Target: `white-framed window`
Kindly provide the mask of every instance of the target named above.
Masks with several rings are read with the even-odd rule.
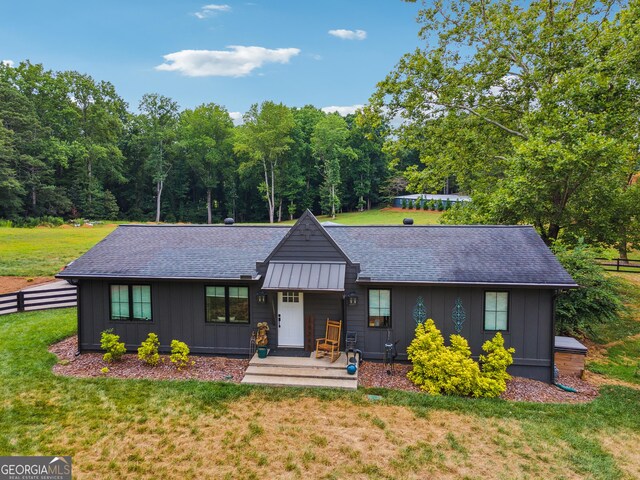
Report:
[[[282,302],[285,303],[299,303],[300,299],[300,294],[299,292],[291,291],[285,291],[283,292],[282,293]]]
[[[484,330],[491,331],[504,331],[508,330],[509,292],[501,291],[486,291],[485,294],[484,317]]]
[[[391,289],[370,289],[368,295],[368,326],[375,328],[391,328]]]

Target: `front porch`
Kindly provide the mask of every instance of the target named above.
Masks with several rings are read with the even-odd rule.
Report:
[[[358,385],[358,371],[353,375],[346,373],[347,361],[344,352],[332,363],[328,357],[315,359],[315,351],[308,357],[273,356],[269,355],[265,359],[259,358],[256,353],[250,361],[241,383],[250,384],[305,387],[315,387],[338,388],[356,390]]]

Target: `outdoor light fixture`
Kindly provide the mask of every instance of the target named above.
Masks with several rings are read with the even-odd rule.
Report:
[[[267,294],[265,291],[261,290],[259,291],[258,291],[256,295],[257,301],[260,304],[265,304],[267,301]]]
[[[354,293],[356,292],[349,292],[351,293],[347,294],[345,298],[347,299],[348,303],[349,306],[353,306],[357,305],[358,301],[358,296]]]

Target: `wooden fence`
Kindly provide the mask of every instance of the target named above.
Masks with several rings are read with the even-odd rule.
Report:
[[[0,295],[0,315],[18,312],[31,311],[58,308],[75,307],[77,304],[77,291],[76,286],[71,286],[58,288],[37,290],[39,289],[22,291]]]
[[[636,273],[640,273],[640,261],[636,260],[626,260],[618,258],[614,259],[596,258],[596,262],[600,265],[606,270],[622,272]]]

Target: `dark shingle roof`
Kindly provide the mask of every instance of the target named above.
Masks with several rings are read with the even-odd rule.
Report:
[[[503,284],[558,285],[575,286],[575,282],[563,268],[533,228],[529,226],[405,226],[347,227],[327,226],[326,229],[354,263],[358,262],[361,266],[360,278],[369,277],[374,281],[482,284]]]
[[[361,263],[360,279],[375,282],[410,282],[433,283],[574,286],[575,282],[563,268],[531,226],[325,226],[326,230],[353,262]],[[265,260],[290,229],[284,227],[246,226],[140,226],[126,225],[120,227],[57,276],[64,278],[84,277],[173,278],[239,279],[241,275],[256,275],[256,263]]]
[[[122,225],[60,273],[58,277],[118,277],[141,278],[238,278],[242,275],[256,275],[256,261],[265,259],[286,233],[289,228],[277,227],[214,226],[143,225]]]

